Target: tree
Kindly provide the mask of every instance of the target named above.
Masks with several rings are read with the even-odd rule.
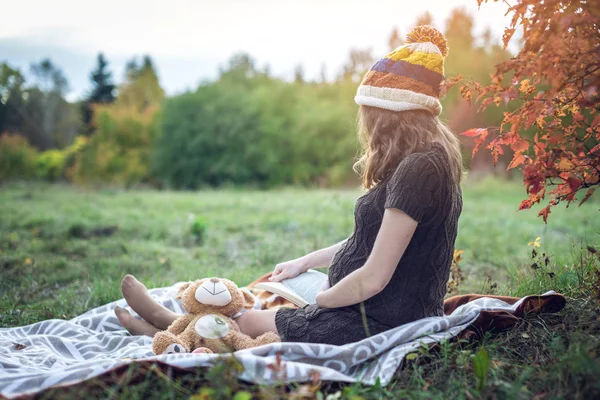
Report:
[[[63,96],[69,87],[67,81],[61,70],[53,65],[49,59],[44,59],[40,63],[31,65],[31,72],[36,82],[35,88],[29,91],[29,97],[38,97],[39,103],[38,108],[40,119],[38,120],[39,136],[38,146],[43,149],[54,147],[54,135],[56,131],[57,114],[59,113],[59,109],[64,101]]]
[[[37,64],[31,64],[31,71],[36,81],[36,87],[42,92],[46,94],[56,94],[60,96],[64,95],[68,89],[68,82],[61,69],[55,66],[50,59],[43,59]]]
[[[256,62],[251,56],[245,53],[239,53],[234,55],[230,58],[226,67],[219,69],[219,80],[226,81],[238,84],[245,84],[252,78],[260,74],[256,67]],[[265,71],[265,75],[269,75],[269,71]]]
[[[424,13],[418,16],[416,22],[415,26],[426,25],[432,26],[433,24],[433,18],[432,14],[428,11],[425,11]]]
[[[341,80],[349,80],[355,82],[360,82],[364,75],[374,63],[374,58],[372,54],[372,49],[353,49],[350,51],[349,58],[345,65],[342,68]]]
[[[300,64],[299,64],[295,67],[294,72],[294,81],[297,83],[301,84],[305,83],[304,72],[303,66]]]
[[[93,115],[92,104],[108,104],[115,101],[115,97],[114,92],[116,87],[112,81],[112,75],[110,71],[108,71],[108,63],[103,54],[99,53],[97,57],[97,66],[90,74],[90,79],[92,83],[92,89],[82,105],[82,115],[83,123],[88,127],[92,119]]]
[[[14,113],[13,118],[19,122],[10,129],[25,136],[32,145],[42,150],[63,146],[71,142],[80,125],[75,106],[67,102],[64,97],[68,89],[68,83],[61,69],[57,67],[47,58],[31,66],[32,81],[25,87],[22,80],[19,86],[13,86],[13,91],[10,114]]]
[[[6,62],[0,65],[0,133],[5,132],[18,132],[21,125],[22,117],[21,113],[24,100],[23,97],[25,79],[18,69],[13,69]]]
[[[394,50],[403,44],[403,42],[402,38],[401,38],[397,28],[394,28],[388,40],[389,51],[393,51]]]
[[[600,56],[600,3],[582,0],[522,0],[512,6],[508,6],[508,14],[513,16],[510,25],[505,29],[503,39],[505,48],[517,30],[523,30],[522,47],[516,57],[498,64],[489,84],[485,85],[473,80],[463,80],[460,75],[447,81],[448,87],[462,81],[461,94],[468,100],[475,94],[481,110],[499,104],[514,105],[511,112],[506,112],[499,128],[467,130],[464,135],[474,137],[477,143],[474,153],[490,138],[486,146],[496,161],[508,148],[513,152],[508,169],[518,168],[522,170],[527,196],[518,209],[529,209],[549,196],[547,204],[538,214],[546,222],[552,207],[564,201],[567,205],[576,200],[579,190],[586,190],[579,204],[586,201],[600,183]]]
[[[326,64],[324,63],[321,64],[320,73],[320,83],[327,83],[327,71]]]
[[[473,17],[463,8],[454,8],[452,11],[448,19],[445,34],[448,40],[448,46],[453,51],[456,49],[470,49],[474,47],[474,41],[473,28],[474,24]]]
[[[165,93],[160,84],[156,70],[150,57],[147,55],[143,57],[142,64],[139,66],[135,58],[131,60],[126,64],[125,81],[120,87],[117,99],[117,103],[121,106],[132,108],[134,111],[142,113],[152,106],[156,106],[161,103],[164,98]]]

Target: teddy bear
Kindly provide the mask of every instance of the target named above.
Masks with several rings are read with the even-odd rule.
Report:
[[[229,352],[281,341],[279,336],[273,332],[267,332],[254,339],[240,331],[238,326],[232,317],[241,311],[245,307],[251,307],[254,303],[254,298],[250,293],[239,289],[235,283],[230,280],[213,277],[185,283],[180,288],[176,297],[181,300],[182,307],[187,313],[176,319],[165,331],[158,332],[153,336],[152,349],[155,354],[168,354],[196,352],[218,353]]]

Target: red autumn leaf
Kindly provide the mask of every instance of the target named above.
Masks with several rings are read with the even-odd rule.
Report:
[[[562,134],[557,134],[550,136],[547,140],[548,143],[552,145],[556,145],[561,143],[563,141],[563,137]]]
[[[472,91],[469,87],[465,86],[462,86],[460,89],[460,93],[462,98],[467,101],[468,104],[471,105],[472,95]]]
[[[503,149],[499,144],[492,142],[486,147],[491,150],[492,158],[493,156],[494,165],[496,165],[497,164],[499,155],[503,155],[504,154],[504,150]]]
[[[475,139],[475,146],[473,150],[473,154],[474,154],[478,151],[480,147],[484,142],[487,136],[487,130],[484,130],[486,131],[482,133],[479,138]]]
[[[532,202],[528,199],[526,199],[522,201],[519,207],[519,211],[520,210],[530,209],[532,205]]]
[[[487,129],[479,128],[472,128],[474,129],[470,129],[461,133],[460,134],[460,135],[470,137],[476,137],[485,134],[487,137]]]
[[[567,179],[567,183],[570,189],[574,192],[578,190],[582,184],[582,181],[579,179],[575,177],[570,177]]]
[[[542,216],[543,218],[544,223],[547,223],[547,219],[549,214],[551,213],[550,208],[550,206],[547,206],[541,210],[538,214],[538,216]]]
[[[520,154],[515,154],[515,155],[510,164],[508,165],[507,170],[509,170],[515,168],[520,165],[521,165],[525,162],[526,158],[524,155]]]
[[[506,29],[503,35],[503,39],[502,37],[504,47],[505,49],[508,45],[508,43],[514,34],[515,33],[515,29]]]
[[[596,188],[594,187],[590,188],[589,188],[584,197],[581,201],[579,205],[581,206],[581,205],[589,199],[594,192]]]
[[[525,139],[519,139],[519,140],[512,144],[511,147],[513,151],[518,152],[524,152],[528,150],[529,148],[529,142]]]

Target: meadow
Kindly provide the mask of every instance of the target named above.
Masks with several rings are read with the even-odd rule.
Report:
[[[336,242],[351,234],[353,227],[353,207],[360,190],[327,190],[288,188],[265,191],[232,188],[186,192],[111,189],[89,190],[61,184],[11,183],[0,188],[0,327],[20,326],[51,318],[69,319],[89,309],[120,298],[119,281],[124,274],[131,273],[151,288],[206,276],[227,277],[242,286],[274,268],[275,264]],[[521,183],[490,179],[465,184],[463,190],[464,205],[456,247],[463,251],[460,266],[464,278],[457,291],[519,296],[556,290],[569,297],[566,309],[555,315],[529,317],[512,331],[488,337],[482,343],[443,343],[439,352],[422,352],[410,361],[388,388],[329,384],[306,387],[295,385],[285,388],[251,387],[240,383],[226,373],[200,370],[190,374],[166,374],[155,368],[148,368],[147,379],[108,385],[97,379],[68,390],[48,391],[40,397],[77,397],[94,393],[108,397],[177,398],[199,393],[200,398],[240,396],[276,397],[284,391],[291,396],[308,389],[310,395],[364,398],[398,397],[429,398],[493,396],[503,398],[556,397],[581,398],[600,393],[600,334],[599,303],[594,297],[594,278],[600,264],[593,250],[600,247],[599,199],[594,199],[582,206],[554,207],[547,225],[537,215],[537,211],[516,211],[524,195]],[[488,381],[480,387],[471,362],[480,348],[485,348],[490,360]],[[533,246],[538,254],[532,258]]]

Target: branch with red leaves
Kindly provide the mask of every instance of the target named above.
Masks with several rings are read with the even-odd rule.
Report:
[[[488,85],[462,79],[460,75],[446,80],[443,94],[452,86],[459,84],[462,97],[469,101],[474,98],[480,112],[491,106],[504,104],[513,111],[506,112],[499,127],[492,129],[471,129],[461,134],[475,138],[474,155],[485,142],[496,163],[506,148],[513,153],[508,169],[518,168],[522,170],[527,196],[518,209],[529,209],[548,197],[546,206],[538,213],[546,223],[552,207],[562,202],[570,203],[577,200],[580,191],[586,192],[579,201],[580,205],[589,199],[600,182],[600,2],[580,0],[521,0],[514,5],[508,5],[507,15],[512,15],[511,24],[505,29],[503,40],[505,48],[516,31],[523,31],[522,48],[515,57],[497,65]],[[489,0],[477,0],[479,5]]]

